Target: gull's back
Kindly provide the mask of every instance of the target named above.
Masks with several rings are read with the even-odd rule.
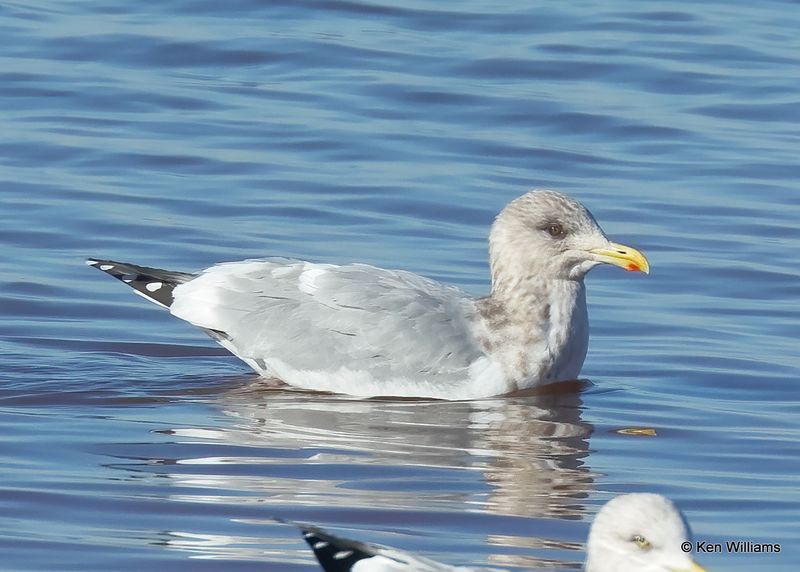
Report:
[[[362,264],[340,266],[310,263],[291,259],[275,258],[218,264],[174,288],[171,313],[199,327],[216,332],[218,341],[261,373],[299,387],[361,395],[413,395],[446,396],[450,390],[468,379],[470,366],[483,355],[473,337],[475,302],[460,290],[408,272],[382,269]]]

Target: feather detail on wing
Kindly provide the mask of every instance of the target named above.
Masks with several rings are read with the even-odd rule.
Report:
[[[473,338],[474,302],[460,290],[407,272],[381,269],[361,264],[341,266],[310,263],[287,259],[262,259],[216,265],[175,289],[171,313],[199,327],[225,333],[230,349],[238,356],[264,365],[263,370],[293,384],[309,386],[286,378],[288,372],[339,372],[378,380],[436,378],[436,383],[450,383],[465,379],[470,365],[482,355]]]

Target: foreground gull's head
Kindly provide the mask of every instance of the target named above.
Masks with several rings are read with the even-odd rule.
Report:
[[[696,564],[690,556],[682,550],[681,545],[691,540],[691,533],[682,514],[670,500],[660,495],[647,493],[633,493],[619,496],[608,502],[596,516],[588,538],[586,572],[704,572],[703,568]]]
[[[706,572],[681,550],[681,544],[690,540],[690,533],[682,515],[672,502],[660,495],[644,493],[620,495],[608,502],[598,514],[590,530],[587,546],[586,572]],[[300,526],[304,537],[325,572],[456,572],[498,570],[493,568],[473,568],[455,567],[396,549],[368,544],[331,535],[316,527]]]
[[[529,277],[541,279],[557,279],[580,280],[593,267],[602,263],[612,264],[628,270],[649,273],[649,263],[637,249],[611,242],[606,236],[590,212],[579,202],[561,193],[550,190],[534,190],[510,202],[497,217],[490,234],[490,254],[493,282],[496,286],[511,277]]]

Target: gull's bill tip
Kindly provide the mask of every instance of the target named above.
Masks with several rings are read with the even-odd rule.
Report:
[[[607,247],[592,249],[590,252],[596,255],[600,261],[621,267],[629,271],[638,271],[649,275],[649,263],[645,256],[639,251],[633,247],[611,242]]]

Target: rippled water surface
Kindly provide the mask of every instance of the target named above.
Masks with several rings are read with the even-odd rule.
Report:
[[[619,492],[652,491],[671,496],[685,511],[699,540],[781,543],[781,554],[700,554],[697,559],[711,571],[795,570],[800,558],[799,411],[800,248],[800,11],[794,2],[507,2],[151,1],[0,2],[0,332],[0,568],[13,571],[314,570],[314,561],[294,529],[274,518],[317,523],[337,532],[416,551],[455,564],[491,564],[540,570],[579,569],[589,523],[600,505]],[[362,261],[414,271],[482,294],[489,287],[485,239],[493,215],[509,200],[534,185],[563,189],[586,203],[611,237],[646,250],[653,268],[649,277],[600,268],[588,278],[592,339],[581,388],[558,395],[463,402],[365,400],[265,388],[246,367],[198,332],[83,264],[86,254],[192,271],[219,261],[278,254],[331,262]]]

